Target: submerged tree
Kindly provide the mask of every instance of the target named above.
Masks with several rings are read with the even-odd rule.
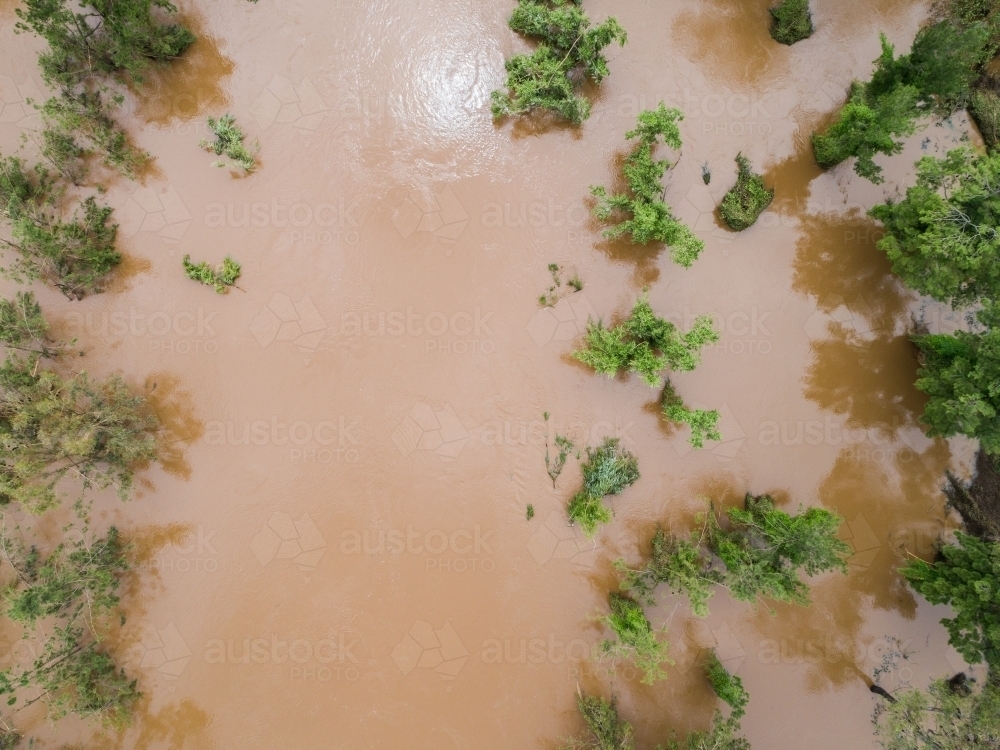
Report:
[[[716,427],[721,414],[716,410],[690,409],[676,392],[668,378],[665,383],[660,402],[662,412],[666,419],[675,424],[685,424],[689,426],[691,431],[689,442],[694,448],[703,448],[705,439],[716,441],[721,440],[721,435]]]
[[[808,586],[800,579],[800,570],[810,577],[831,570],[847,571],[845,558],[851,549],[836,536],[842,519],[822,508],[811,508],[794,516],[775,508],[773,500],[769,495],[756,496],[747,493],[744,508],[727,508],[728,523],[725,528],[711,511],[701,519],[701,529],[688,540],[678,538],[661,529],[654,535],[651,559],[642,568],[630,569],[620,560],[616,565],[623,573],[622,590],[634,591],[646,602],[653,602],[653,592],[659,583],[666,583],[674,593],[688,594],[694,615],[707,616],[712,584],[722,583],[737,600],[751,602],[765,599],[805,605],[809,603]]]
[[[809,8],[809,0],[783,0],[776,6],[771,8],[770,13],[772,17],[771,36],[781,44],[791,45],[812,35],[814,29]]]
[[[66,219],[58,208],[61,193],[50,174],[40,165],[29,171],[19,158],[0,158],[0,216],[10,224],[13,241],[0,240],[1,244],[17,252],[19,257],[3,271],[17,281],[28,281],[39,278],[53,285],[70,298],[81,298],[88,293],[100,291],[107,276],[121,261],[121,255],[115,248],[118,225],[110,222],[113,209],[98,204],[93,197],[87,198],[78,211]]]
[[[527,114],[539,109],[552,112],[577,126],[589,117],[592,103],[577,90],[585,80],[599,83],[610,73],[603,49],[615,41],[624,46],[628,35],[613,16],[592,29],[590,19],[579,6],[581,0],[521,0],[509,20],[509,27],[514,31],[540,43],[532,54],[518,54],[506,61],[508,92],[492,91],[492,112],[495,120],[506,116]]]
[[[762,213],[772,202],[775,190],[766,187],[762,176],[754,172],[748,159],[740,153],[736,158],[738,169],[736,185],[726,193],[720,206],[720,212],[723,218],[732,229],[740,231],[753,225]]]
[[[667,676],[661,664],[674,664],[668,657],[670,644],[659,638],[660,632],[653,629],[640,604],[625,595],[613,592],[609,597],[610,612],[602,617],[602,621],[615,633],[617,640],[604,640],[601,645],[602,653],[616,659],[621,658],[631,660],[643,673],[642,683],[651,684]]]
[[[945,158],[924,157],[917,163],[917,184],[907,189],[905,198],[897,202],[890,200],[871,209],[869,213],[885,225],[886,233],[876,244],[889,258],[895,271],[909,287],[953,306],[972,304],[981,299],[1000,299],[1000,190],[1000,152],[979,155],[967,147],[949,151]]]
[[[971,332],[959,330],[952,334],[917,335],[912,337],[921,354],[921,365],[915,386],[930,396],[920,420],[928,426],[928,435],[947,437],[960,434],[979,439],[983,450],[991,454],[1000,454],[1000,395],[996,387],[1000,374],[1000,306],[991,301],[976,315],[986,330]]]
[[[977,691],[966,679],[941,679],[934,682],[926,693],[915,689],[905,691],[878,707],[874,716],[876,733],[885,750],[992,750],[1000,745],[1000,685],[992,673],[983,688]]]
[[[646,297],[641,297],[635,304],[629,318],[610,328],[605,328],[602,322],[589,322],[584,347],[573,353],[574,358],[592,367],[599,373],[613,376],[622,371],[638,373],[646,383],[653,387],[661,385],[660,373],[665,369],[687,371],[694,370],[700,359],[700,350],[706,345],[717,341],[719,334],[714,328],[710,316],[700,316],[695,320],[693,328],[683,335],[673,323],[655,315]]]
[[[603,504],[603,498],[610,495],[617,495],[637,481],[639,477],[637,461],[634,455],[620,446],[618,438],[606,438],[598,448],[587,448],[587,461],[582,465],[583,487],[571,500],[566,508],[570,521],[579,523],[585,534],[592,536],[596,531],[599,524],[611,522],[611,511]]]
[[[620,718],[614,699],[607,701],[599,697],[579,694],[577,698],[577,707],[588,728],[589,736],[585,739],[571,739],[566,746],[575,750],[634,750],[634,733],[630,724]]]
[[[255,141],[252,147],[248,148],[244,142],[246,136],[235,121],[235,117],[228,113],[217,119],[208,117],[208,125],[216,137],[214,141],[204,140],[200,142],[201,147],[220,156],[225,155],[248,174],[256,169],[256,155],[260,149],[259,144]],[[228,166],[222,161],[218,161],[213,164],[220,168]]]
[[[662,137],[665,144],[676,150],[682,146],[677,122],[684,117],[678,109],[669,109],[661,102],[657,110],[647,110],[638,114],[637,128],[625,134],[628,139],[639,138],[638,142],[629,156],[625,160],[623,175],[628,186],[628,192],[611,194],[602,186],[592,186],[591,193],[599,200],[592,213],[602,221],[618,221],[602,232],[609,239],[617,239],[627,234],[634,244],[663,243],[670,247],[672,260],[684,267],[690,267],[704,248],[704,242],[696,237],[690,229],[675,217],[663,199],[665,191],[660,181],[669,165],[667,160],[653,160],[652,153]]]
[[[900,571],[911,585],[932,604],[949,604],[956,615],[941,621],[949,633],[949,643],[970,663],[986,662],[994,668],[1000,664],[1000,544],[982,540],[957,532],[957,544],[941,546],[939,559],[930,563],[916,559]]]
[[[945,116],[965,104],[986,52],[988,33],[983,23],[962,28],[948,19],[920,29],[909,54],[896,58],[893,47],[882,34],[882,54],[876,61],[872,79],[867,83],[855,81],[851,86],[848,100],[832,125],[823,132],[813,134],[813,143],[817,161],[824,169],[832,167],[851,157],[856,157],[855,172],[877,183],[882,183],[881,168],[872,161],[876,153],[891,155],[901,152],[902,140],[914,132],[916,118],[933,111]]]
[[[229,287],[234,285],[241,272],[241,266],[229,256],[225,258],[221,266],[215,269],[211,268],[208,263],[203,261],[196,264],[190,261],[190,255],[185,255],[183,259],[183,266],[186,277],[208,286],[213,286],[216,292],[220,294],[226,294]]]

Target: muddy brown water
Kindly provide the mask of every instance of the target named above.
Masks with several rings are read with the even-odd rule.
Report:
[[[961,319],[904,291],[874,246],[880,230],[863,212],[906,183],[914,159],[952,147],[969,128],[964,118],[923,130],[888,165],[885,186],[873,186],[843,167],[823,175],[812,162],[807,135],[840,104],[850,79],[868,75],[881,30],[905,50],[928,10],[921,3],[813,3],[817,34],[790,49],[771,43],[766,2],[588,3],[595,20],[614,12],[630,34],[627,47],[610,49],[612,74],[597,92],[593,116],[579,131],[490,122],[488,93],[502,83],[504,57],[526,47],[505,25],[511,7],[450,0],[351,2],[181,3],[200,40],[185,60],[155,75],[122,112],[132,134],[157,160],[141,185],[118,179],[109,188],[128,262],[109,292],[75,303],[36,289],[58,333],[79,338],[85,368],[102,375],[117,371],[149,395],[170,433],[163,461],[144,473],[139,496],[126,506],[101,496],[96,505],[100,522],[128,529],[142,563],[116,649],[146,695],[131,730],[108,734],[69,718],[51,726],[29,711],[17,718],[45,747],[190,748],[551,748],[582,729],[573,704],[577,688],[616,695],[643,748],[708,723],[715,703],[696,665],[712,647],[753,696],[743,729],[755,748],[874,748],[867,678],[897,643],[909,654],[881,683],[919,686],[964,667],[937,621],[948,611],[917,600],[895,573],[906,554],[926,555],[950,527],[939,488],[945,467],[968,465],[970,444],[926,439],[916,423],[924,401],[913,385],[916,362],[904,334],[913,314],[937,330],[953,330]],[[752,608],[716,594],[707,620],[692,618],[683,600],[663,594],[650,619],[668,623],[674,665],[667,681],[644,687],[631,667],[587,658],[605,634],[595,619],[615,581],[611,560],[637,561],[658,522],[683,530],[708,502],[735,504],[746,491],[774,493],[788,508],[821,504],[845,516],[844,536],[855,550],[850,573],[815,579],[812,607]],[[622,315],[646,286],[654,308],[687,328],[698,314],[714,314],[723,333],[696,371],[673,378],[686,402],[721,410],[723,441],[695,452],[656,416],[656,393],[637,380],[599,378],[568,358],[589,317]],[[611,183],[636,112],[663,100],[684,110],[683,151],[667,182],[667,200],[707,243],[703,255],[689,271],[671,264],[667,253],[603,241],[587,214],[587,186]],[[615,520],[590,544],[566,527],[563,506],[580,479],[572,459],[554,489],[545,472],[545,439],[560,432],[583,446],[614,435],[639,457],[642,479],[614,502]],[[12,2],[1,5],[0,143],[8,154],[37,123],[22,99],[41,95],[32,37],[12,35]],[[756,226],[738,235],[722,228],[712,210],[735,178],[734,156],[741,151],[775,184],[778,197]],[[231,111],[262,147],[260,172],[238,180],[198,148],[205,116]],[[217,263],[229,252],[244,265],[239,289],[221,297],[181,276],[183,254]],[[545,311],[537,305],[553,262],[582,277],[585,289]]]

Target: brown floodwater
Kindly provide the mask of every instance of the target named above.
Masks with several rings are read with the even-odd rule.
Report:
[[[742,726],[755,748],[874,749],[867,678],[896,648],[908,654],[881,678],[885,687],[920,686],[964,667],[938,622],[948,611],[917,600],[895,572],[905,556],[930,556],[935,541],[956,525],[943,509],[943,471],[968,466],[973,445],[925,438],[917,422],[924,400],[913,386],[917,364],[905,334],[915,316],[935,330],[954,330],[961,318],[902,289],[874,245],[881,232],[864,212],[906,185],[916,157],[953,147],[970,128],[964,117],[922,130],[886,167],[886,184],[873,186],[844,166],[822,174],[812,160],[808,135],[839,107],[851,78],[868,76],[883,31],[904,50],[928,12],[924,2],[813,3],[817,34],[789,49],[768,38],[768,0],[585,4],[594,20],[614,13],[629,32],[627,47],[609,49],[612,74],[595,93],[594,116],[580,129],[491,122],[488,95],[503,82],[503,58],[527,46],[505,26],[512,5],[439,0],[330,3],[317,0],[183,2],[180,10],[200,38],[185,60],[154,74],[121,113],[134,139],[156,158],[141,184],[113,178],[108,195],[120,224],[125,270],[106,293],[76,302],[36,289],[58,334],[79,339],[85,368],[99,376],[118,371],[150,398],[167,429],[163,460],[146,471],[132,503],[101,495],[94,504],[99,525],[116,524],[134,540],[140,564],[115,649],[146,695],[130,730],[104,733],[71,718],[49,725],[35,707],[16,718],[44,747],[117,748],[552,748],[583,728],[573,705],[577,689],[616,695],[642,749],[709,722],[715,703],[697,666],[711,647],[741,677],[753,698]],[[663,594],[650,619],[668,625],[674,661],[666,681],[645,687],[631,666],[588,658],[606,634],[595,618],[615,584],[614,559],[638,561],[658,523],[683,531],[707,504],[737,504],[746,491],[774,494],[788,509],[820,504],[846,517],[843,535],[855,551],[849,572],[815,579],[812,607],[749,607],[718,593],[705,620],[692,617],[683,599]],[[635,378],[601,378],[569,359],[589,317],[620,317],[647,286],[653,307],[685,328],[700,314],[713,314],[722,333],[697,370],[672,378],[687,403],[720,410],[723,439],[697,451],[657,416],[657,393]],[[667,179],[667,200],[707,243],[691,270],[672,265],[666,252],[604,241],[588,214],[588,186],[612,183],[637,111],[662,101],[684,110],[683,151]],[[545,471],[545,442],[559,432],[582,446],[616,435],[638,458],[643,478],[614,502],[615,519],[590,543],[566,526],[563,507],[580,480],[572,458],[554,488]],[[34,38],[12,34],[13,2],[0,3],[0,146],[9,154],[38,123],[22,99],[41,96]],[[734,180],[736,153],[745,153],[778,189],[774,203],[754,227],[738,235],[723,228],[713,210]],[[259,172],[239,178],[198,147],[207,116],[231,111],[261,148]],[[182,277],[181,257],[218,263],[229,253],[244,266],[238,289],[223,297]],[[550,284],[549,262],[581,276],[585,289],[544,310],[536,302]]]

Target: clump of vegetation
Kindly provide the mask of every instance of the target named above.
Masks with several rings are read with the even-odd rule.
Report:
[[[790,45],[809,37],[814,31],[809,5],[809,0],[784,0],[769,10],[772,17],[771,36],[780,43]]]
[[[895,271],[908,286],[936,299],[956,306],[1000,297],[1000,233],[997,228],[997,218],[1000,214],[1000,198],[996,186],[1000,180],[1000,152],[979,155],[966,147],[949,152],[944,158],[924,157],[917,164],[917,184],[907,189],[904,200],[875,206],[869,213],[885,225],[886,232],[876,245],[887,255]]]
[[[707,615],[712,583],[723,584],[736,600],[752,602],[765,598],[788,603],[809,604],[808,587],[799,577],[800,570],[811,576],[830,570],[847,571],[845,558],[851,549],[836,536],[842,519],[822,508],[811,508],[794,517],[776,508],[769,495],[756,496],[747,493],[743,509],[727,509],[728,525],[724,528],[713,512],[701,518],[699,533],[684,541],[659,529],[653,539],[653,556],[643,568],[630,569],[620,560],[616,565],[623,573],[622,590],[635,591],[640,598],[651,603],[656,585],[667,583],[673,592],[688,594],[693,612],[699,616]]]
[[[46,558],[33,546],[29,548],[5,530],[0,535],[0,553],[15,575],[5,592],[6,615],[26,627],[24,637],[41,637],[41,648],[30,665],[17,664],[0,672],[0,695],[6,695],[8,705],[15,705],[27,690],[31,696],[23,701],[25,707],[43,699],[47,705],[50,719],[57,719],[69,713],[98,720],[107,726],[122,727],[128,723],[133,706],[140,696],[135,684],[100,645],[101,631],[105,631],[119,602],[118,588],[129,567],[124,546],[113,527],[105,536],[86,544],[82,536],[71,544],[61,543]],[[54,623],[49,634],[39,634],[35,625],[42,619],[53,619]]]
[[[941,679],[934,682],[926,693],[915,689],[905,691],[879,706],[874,715],[876,733],[885,750],[986,750],[1000,745],[1000,686],[996,677],[991,674],[982,690],[975,690],[966,679]]]
[[[121,255],[115,248],[118,224],[110,223],[112,208],[98,204],[93,197],[87,198],[78,211],[66,219],[58,209],[61,192],[51,175],[40,165],[29,171],[19,158],[0,158],[0,216],[10,224],[13,241],[0,240],[3,245],[17,252],[19,258],[4,269],[5,275],[22,282],[40,278],[56,287],[68,297],[79,299],[89,293],[101,291],[103,280],[121,261]]]
[[[957,544],[942,545],[938,559],[930,563],[917,559],[900,570],[909,583],[932,604],[949,604],[956,616],[941,621],[949,633],[949,642],[970,665],[984,661],[993,667],[1000,665],[1000,569],[1000,544],[989,542],[958,532],[956,536]]]
[[[988,147],[995,147],[1000,145],[1000,94],[989,88],[977,88],[970,94],[970,113],[978,125],[981,134]]]
[[[605,496],[616,496],[639,479],[638,463],[635,456],[620,446],[618,438],[606,438],[598,448],[587,448],[587,461],[582,465],[583,487],[572,499],[566,509],[571,522],[579,523],[584,532],[589,536],[593,536],[599,524],[611,522],[611,511],[602,503]]]
[[[550,307],[554,305],[565,296],[581,291],[583,287],[583,283],[578,274],[574,273],[574,275],[565,281],[566,287],[572,290],[562,294],[560,291],[564,283],[563,278],[564,269],[557,264],[553,263],[548,265],[548,269],[552,277],[553,283],[544,294],[539,297],[539,302],[542,307]]]
[[[32,292],[18,292],[13,300],[0,298],[0,341],[7,349],[36,354],[49,358],[57,356],[72,342],[54,342],[48,338],[49,327]]]
[[[602,322],[589,322],[584,347],[573,353],[574,358],[611,377],[622,371],[638,373],[651,388],[661,385],[660,373],[663,369],[690,371],[698,365],[701,348],[718,340],[719,334],[714,328],[710,316],[699,316],[688,333],[682,334],[673,323],[655,315],[646,297],[641,297],[635,304],[629,318],[610,328],[605,328]]]
[[[721,440],[721,435],[716,427],[721,414],[716,410],[690,409],[676,392],[668,378],[665,383],[660,402],[663,414],[667,420],[675,424],[687,424],[691,430],[689,441],[692,446],[699,449],[703,447],[706,439],[716,441]]]
[[[189,278],[209,286],[213,286],[216,292],[220,294],[226,294],[229,287],[234,286],[241,272],[241,266],[229,256],[225,258],[221,266],[215,269],[211,268],[207,262],[203,261],[196,264],[191,262],[190,255],[184,255],[183,264],[185,275]]]
[[[585,739],[571,739],[566,746],[575,750],[634,750],[634,733],[630,724],[619,717],[614,699],[607,701],[597,696],[587,696],[580,694],[577,699],[577,707],[589,730],[589,736]]]
[[[957,510],[962,517],[968,533],[981,539],[995,542],[1000,541],[1000,460],[980,448],[976,454],[974,479],[968,484],[962,481],[949,471],[946,471],[947,485],[943,488],[950,506]]]
[[[509,20],[509,26],[514,31],[540,43],[532,54],[519,54],[505,61],[508,92],[492,91],[492,115],[497,120],[507,116],[529,114],[536,110],[549,111],[578,126],[590,116],[591,101],[577,91],[586,80],[598,84],[609,74],[608,62],[603,53],[604,48],[616,41],[623,47],[628,35],[613,16],[592,29],[590,19],[579,6],[581,0],[520,0]]]
[[[957,331],[952,334],[914,335],[912,339],[920,351],[921,361],[916,387],[930,396],[920,420],[928,426],[927,435],[945,437],[960,434],[979,439],[983,450],[993,455],[1000,454],[1000,395],[996,388],[1000,372],[1000,306],[989,301],[977,314],[978,321],[986,327],[984,331]]]
[[[749,695],[743,686],[741,678],[728,672],[713,649],[705,666],[707,677],[714,692],[720,699],[730,706],[732,717],[738,719],[745,715],[745,710],[749,700]]]
[[[592,213],[602,221],[621,220],[604,230],[604,237],[614,240],[628,234],[634,244],[663,243],[670,247],[672,260],[684,267],[690,267],[704,248],[704,242],[696,237],[688,227],[675,218],[663,199],[664,189],[660,182],[669,165],[666,160],[655,161],[651,154],[661,138],[665,144],[676,150],[681,147],[681,137],[677,122],[684,117],[678,109],[669,109],[661,102],[657,110],[647,110],[639,113],[637,128],[625,134],[628,139],[638,138],[638,142],[629,156],[625,160],[623,175],[628,186],[628,192],[611,194],[602,186],[592,186],[591,193],[599,200]]]
[[[555,490],[556,482],[562,471],[569,455],[574,448],[574,444],[568,438],[557,434],[554,440],[557,451],[555,458],[550,457],[548,441],[546,444],[546,450],[545,461],[547,473],[552,481]]]
[[[920,29],[909,54],[896,58],[893,47],[882,34],[882,54],[876,61],[872,79],[867,83],[855,81],[851,85],[848,101],[826,131],[812,135],[817,163],[826,170],[852,157],[856,157],[855,172],[876,183],[882,183],[881,168],[872,161],[875,154],[894,155],[902,150],[902,139],[914,133],[916,118],[933,111],[944,116],[965,104],[985,56],[989,33],[981,22],[964,28],[948,19]]]
[[[526,508],[526,512],[525,516],[528,521],[532,520],[535,514],[535,510],[533,504],[529,503]]]
[[[631,660],[643,673],[642,683],[651,684],[658,680],[665,678],[666,674],[661,665],[665,663],[673,664],[668,655],[670,644],[658,639],[659,631],[654,631],[640,604],[626,596],[614,592],[609,595],[610,612],[601,619],[617,635],[617,640],[604,640],[601,645],[601,652],[616,659],[623,658]]]
[[[754,173],[750,162],[741,153],[736,156],[738,172],[736,185],[726,193],[720,207],[720,213],[728,225],[737,232],[754,225],[761,213],[772,203],[775,191],[766,187],[762,176]]]
[[[248,174],[256,169],[256,156],[260,149],[259,144],[256,140],[253,146],[248,149],[244,142],[246,136],[235,122],[235,117],[228,113],[217,119],[209,117],[208,122],[209,129],[217,136],[213,142],[205,139],[200,141],[200,146],[204,149],[219,155],[225,155]],[[229,165],[222,161],[216,161],[212,165],[223,168]]]

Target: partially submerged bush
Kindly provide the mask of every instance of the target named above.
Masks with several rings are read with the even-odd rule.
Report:
[[[101,291],[105,278],[121,261],[121,255],[115,248],[117,224],[109,223],[113,209],[98,204],[93,197],[87,198],[78,211],[65,221],[56,208],[60,193],[49,173],[38,165],[32,170],[26,170],[23,162],[15,157],[0,158],[0,216],[10,224],[13,241],[0,240],[2,244],[18,253],[18,259],[3,271],[17,281],[28,281],[39,278],[53,285],[69,298],[81,298],[88,293]]]
[[[570,740],[567,746],[576,750],[634,750],[634,733],[630,724],[619,717],[614,699],[607,701],[599,697],[580,694],[577,699],[577,707],[589,730],[589,737],[583,740],[576,739]]]
[[[706,344],[717,342],[719,334],[714,328],[710,316],[699,316],[688,333],[682,334],[673,323],[655,315],[646,297],[641,297],[635,304],[629,318],[610,328],[605,328],[602,322],[589,322],[584,347],[573,353],[574,358],[611,377],[622,371],[638,373],[646,383],[653,387],[661,385],[660,372],[665,369],[688,371],[693,370],[700,360],[700,351]]]
[[[948,152],[944,159],[927,156],[917,162],[917,184],[907,189],[905,198],[897,202],[890,200],[871,209],[869,213],[885,225],[886,232],[876,245],[891,261],[893,269],[909,287],[954,306],[971,304],[984,299],[1000,299],[1000,233],[996,227],[1000,212],[1000,198],[996,186],[1000,178],[1000,151],[985,156],[964,147]]]
[[[747,493],[744,509],[727,509],[728,527],[723,528],[713,512],[704,515],[699,532],[688,541],[671,536],[660,528],[653,538],[653,556],[642,569],[629,569],[621,561],[615,565],[624,573],[622,589],[635,591],[644,601],[653,602],[653,591],[659,583],[667,583],[673,592],[688,594],[694,615],[707,616],[712,583],[722,583],[737,600],[751,602],[766,598],[788,603],[809,604],[808,587],[799,577],[800,570],[811,576],[830,570],[846,571],[845,557],[851,549],[836,536],[842,519],[822,508],[811,508],[794,517],[775,508],[771,496],[757,496]]]
[[[814,29],[809,8],[809,0],[783,0],[778,5],[769,9],[772,16],[771,36],[781,44],[791,45],[812,35]]]
[[[761,213],[772,203],[775,191],[766,187],[762,176],[754,172],[749,161],[740,153],[736,158],[738,169],[736,185],[726,193],[720,207],[720,213],[728,225],[737,232],[754,225]]]
[[[601,619],[615,634],[618,640],[604,640],[601,645],[602,652],[614,658],[628,658],[643,672],[642,683],[651,684],[667,676],[661,665],[665,663],[673,664],[668,655],[670,644],[658,639],[658,631],[654,631],[640,604],[626,596],[618,593],[611,593],[609,597],[610,612]]]
[[[581,0],[520,0],[509,21],[510,29],[540,42],[533,54],[518,54],[506,61],[508,92],[492,91],[492,113],[495,120],[506,116],[527,114],[539,109],[552,112],[576,125],[588,119],[592,103],[577,90],[586,79],[599,84],[610,72],[602,50],[616,40],[623,47],[628,35],[613,16],[592,29],[590,19],[579,6]]]
[[[638,114],[637,128],[625,134],[627,139],[638,138],[638,143],[625,161],[623,175],[628,185],[628,193],[609,194],[604,186],[591,186],[591,192],[599,201],[592,211],[599,220],[607,221],[621,220],[604,230],[603,235],[609,239],[617,239],[627,234],[634,244],[663,243],[670,247],[672,260],[684,267],[690,267],[704,248],[704,242],[696,237],[690,229],[676,218],[663,200],[664,189],[660,182],[669,164],[666,160],[655,161],[651,155],[660,138],[673,149],[681,148],[680,132],[676,122],[684,118],[678,109],[669,109],[661,102],[657,110],[647,110]]]
[[[882,54],[876,61],[871,82],[852,82],[847,103],[842,108],[833,124],[822,133],[813,133],[813,143],[817,161],[825,170],[855,156],[855,172],[877,183],[882,183],[881,168],[872,161],[876,153],[889,155],[900,153],[903,144],[901,140],[915,132],[915,119],[933,110],[942,115],[949,114],[968,100],[970,89],[986,53],[988,33],[983,23],[962,28],[948,19],[923,28],[918,32],[910,54],[895,58],[893,47],[882,34]]]
[[[668,378],[665,383],[660,403],[662,412],[666,419],[675,424],[687,424],[691,430],[689,441],[694,448],[702,448],[706,439],[716,441],[721,440],[721,435],[716,427],[721,414],[716,410],[690,409],[676,392]]]
[[[640,479],[636,457],[620,446],[617,438],[606,438],[598,448],[587,448],[587,461],[582,465],[583,487],[572,499],[567,508],[569,521],[578,523],[587,535],[592,536],[596,531],[599,524],[610,522],[612,515],[603,502],[603,497],[617,495]]]
[[[233,286],[241,273],[241,266],[229,256],[225,258],[221,266],[215,269],[211,268],[207,262],[203,261],[196,264],[191,262],[190,255],[185,255],[183,259],[183,265],[186,277],[214,288],[217,293],[222,294],[227,293],[229,287]]]
[[[730,706],[732,717],[738,719],[745,715],[747,705],[749,701],[749,695],[743,686],[741,678],[728,672],[713,649],[705,666],[707,676],[713,691],[720,699]]]
[[[50,340],[48,336],[49,327],[32,292],[17,292],[13,300],[0,298],[0,343],[9,350],[18,350],[22,352],[38,354],[45,357],[54,357],[61,353],[66,344]]]
[[[225,155],[248,174],[256,169],[256,155],[259,151],[259,144],[255,141],[253,146],[249,149],[244,143],[245,135],[235,121],[235,117],[228,113],[217,119],[208,117],[208,125],[217,138],[213,141],[203,140],[199,142],[202,148],[218,155]],[[213,166],[221,167],[232,166],[218,160]]]
[[[992,89],[986,88],[976,88],[970,95],[970,113],[975,120],[985,143],[992,148],[1000,145],[1000,95]]]

